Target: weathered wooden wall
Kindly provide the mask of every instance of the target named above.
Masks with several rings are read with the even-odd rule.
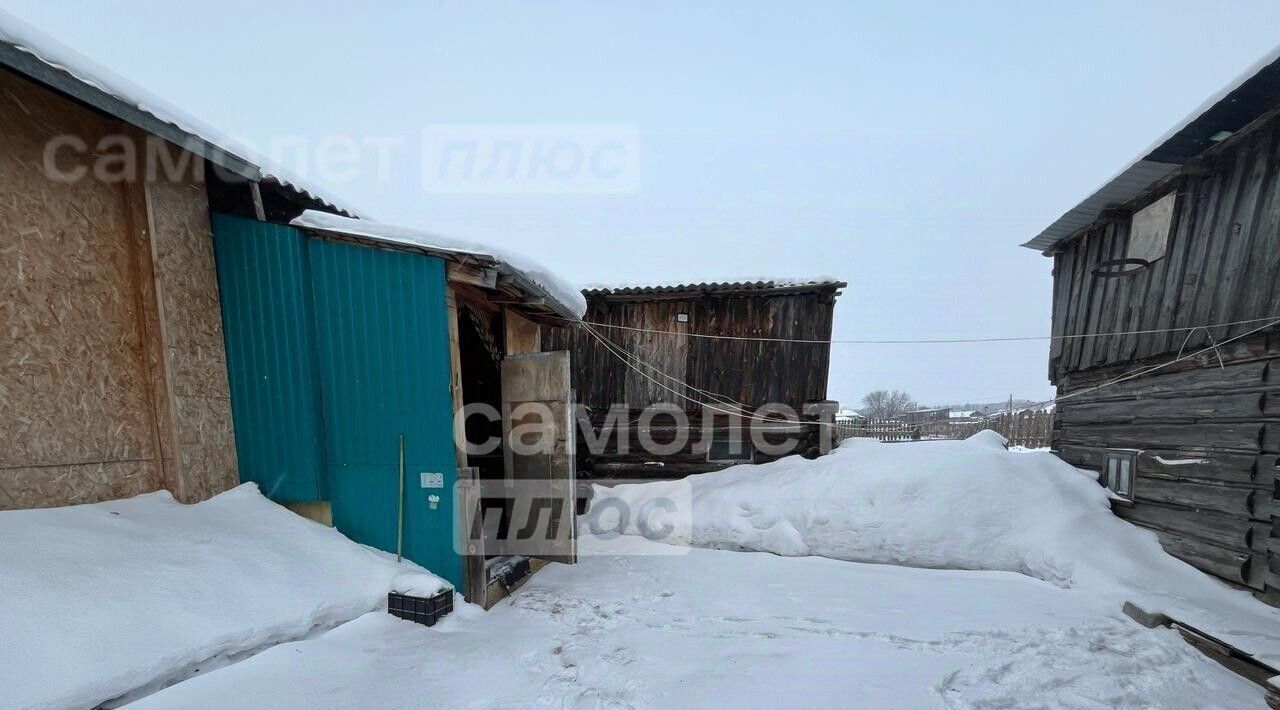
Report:
[[[581,473],[594,479],[678,479],[688,475],[718,470],[732,466],[734,462],[708,461],[708,448],[712,441],[727,441],[737,436],[743,452],[750,452],[752,464],[767,463],[792,454],[815,456],[821,448],[822,426],[811,418],[798,422],[734,422],[729,416],[703,410],[683,413],[683,420],[662,412],[629,410],[609,421],[609,412],[592,412],[590,422],[578,421],[578,455]],[[762,449],[752,437],[752,426],[759,427],[760,436],[768,447],[781,447],[792,441],[784,452]]]
[[[1132,505],[1116,503],[1117,515],[1154,530],[1171,553],[1226,580],[1260,591],[1280,589],[1280,572],[1270,554],[1272,518],[1275,513],[1277,461],[1280,456],[1280,353],[1280,343],[1254,345],[1258,349],[1271,352],[1271,358],[1229,363],[1220,368],[1215,360],[1198,368],[1157,374],[1089,392],[1086,378],[1077,377],[1079,395],[1059,402],[1055,448],[1066,462],[1102,473],[1104,451],[1110,448],[1139,449]]]
[[[1280,134],[1280,120],[1272,118],[1205,155],[1201,162],[1130,207],[1059,248],[1054,255],[1053,333],[1057,336],[1179,328],[1268,317],[1280,314],[1280,258]],[[1261,323],[1191,332],[1167,332],[1108,337],[1055,339],[1050,353],[1050,377],[1055,383],[1068,373],[1205,346],[1245,332]],[[1091,271],[1102,261],[1124,257],[1129,239],[1129,213],[1162,196],[1172,189],[1178,194],[1165,257],[1129,277],[1100,278]]]
[[[580,402],[601,411],[616,403],[639,409],[661,401],[687,408],[700,408],[693,400],[715,400],[686,386],[722,395],[752,407],[775,402],[785,404],[802,413],[805,403],[826,400],[830,344],[760,342],[691,337],[682,333],[702,333],[733,336],[786,338],[828,341],[831,336],[835,289],[777,295],[727,296],[714,295],[690,300],[611,300],[606,297],[591,296],[586,321],[678,334],[648,333],[597,326],[598,333],[629,353],[671,376],[673,381],[647,369],[644,376],[610,352],[583,327],[549,328],[543,342],[543,350],[567,349],[573,354],[574,385]],[[679,313],[690,315],[687,324],[676,321]]]
[[[1139,449],[1133,504],[1116,503],[1116,514],[1155,531],[1168,552],[1230,582],[1254,590],[1273,603],[1280,602],[1280,567],[1273,530],[1280,436],[1280,345],[1275,327],[1172,365],[1178,353],[1191,353],[1266,324],[1262,322],[1197,330],[1054,340],[1049,372],[1060,393],[1054,446],[1068,463],[1101,472],[1106,449]],[[1171,179],[1056,251],[1053,329],[1055,335],[1167,329],[1271,317],[1280,311],[1280,124],[1268,116],[1208,152]],[[1166,255],[1132,276],[1102,279],[1092,272],[1100,261],[1125,257],[1129,234],[1128,214],[1172,190],[1178,192]],[[1123,374],[1151,366],[1162,366],[1148,375],[1116,384],[1107,384]]]
[[[103,135],[128,133],[126,128],[8,72],[0,72],[0,261],[0,319],[6,331],[0,349],[0,429],[0,508],[36,507],[96,501],[168,488],[185,501],[201,498],[236,482],[229,420],[203,402],[227,399],[225,373],[215,368],[222,351],[217,294],[214,284],[204,192],[200,186],[101,182],[91,178],[67,182],[52,181],[43,170],[44,147],[55,135],[77,136],[92,146]],[[74,158],[64,152],[61,168]]]
[[[671,478],[723,468],[733,464],[706,460],[708,443],[740,436],[758,464],[778,458],[753,447],[748,422],[732,423],[727,413],[737,409],[723,398],[746,405],[749,414],[765,403],[785,404],[804,417],[806,403],[826,400],[830,343],[786,343],[692,337],[691,333],[830,341],[836,288],[826,288],[803,293],[709,294],[694,298],[589,295],[586,321],[640,330],[594,326],[595,331],[628,355],[614,355],[586,327],[549,328],[543,340],[543,350],[570,350],[572,358],[573,384],[579,402],[592,410],[591,431],[580,425],[579,458],[581,473],[598,478]],[[812,453],[820,448],[818,424],[808,421],[793,425],[769,425],[778,430],[767,441],[778,444],[792,434],[798,443],[790,453]],[[623,418],[630,423],[625,447],[617,433],[601,439],[601,429],[611,407],[621,405],[629,410]],[[657,414],[647,427],[640,426],[642,410],[657,403],[682,409],[688,427],[678,427],[671,415]],[[679,438],[685,444],[673,451],[646,451],[641,437],[666,445]],[[592,451],[587,435],[605,442]],[[678,314],[688,314],[688,322],[680,322]],[[640,361],[662,372],[640,366]]]

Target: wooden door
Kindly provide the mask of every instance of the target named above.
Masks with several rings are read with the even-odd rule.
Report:
[[[574,426],[573,397],[570,381],[570,357],[567,351],[510,355],[502,363],[502,391],[503,443],[507,490],[514,498],[514,509],[517,523],[509,528],[514,537],[500,542],[505,552],[567,563],[576,562],[575,500],[576,436]],[[527,529],[531,535],[521,535]]]

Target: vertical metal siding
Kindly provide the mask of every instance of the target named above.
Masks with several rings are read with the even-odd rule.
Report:
[[[233,415],[241,481],[255,481],[268,497],[281,502],[321,500],[327,497],[320,465],[323,456],[316,373],[311,355],[313,338],[309,304],[310,280],[307,270],[304,235],[292,228],[214,213],[212,222]]]
[[[326,439],[325,467],[330,488],[335,526],[356,540],[386,550],[395,550],[397,520],[398,436],[404,434],[406,441],[406,489],[404,539],[406,556],[461,587],[461,559],[454,550],[453,489],[457,471],[452,438],[452,414],[444,263],[437,258],[315,239],[307,243],[314,285],[317,362],[323,387],[322,408]],[[444,474],[444,488],[422,489],[419,478],[424,471]],[[433,510],[427,500],[431,494],[440,498]]]

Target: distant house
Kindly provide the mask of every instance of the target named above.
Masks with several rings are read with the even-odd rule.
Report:
[[[674,443],[678,437],[685,444],[676,451],[654,455],[632,440],[623,454],[615,437],[603,451],[586,453],[579,457],[580,470],[598,477],[629,476],[669,477],[714,470],[745,461],[763,462],[779,456],[762,452],[747,436],[743,446],[732,445],[731,415],[744,412],[751,416],[764,404],[780,404],[807,418],[834,417],[836,407],[826,399],[834,305],[845,282],[825,278],[636,286],[603,286],[584,290],[588,305],[584,324],[554,329],[543,342],[546,348],[567,350],[572,354],[574,387],[579,402],[591,409],[591,431],[598,435],[610,408],[624,408],[630,421],[639,421],[644,409],[656,406],[682,410],[688,422],[688,429],[671,430],[671,419],[658,415],[649,423],[656,440]],[[821,444],[817,425],[790,427],[800,442],[792,453],[815,453]]]
[[[454,519],[455,484],[461,474],[492,480],[537,477],[566,481],[571,507],[574,439],[560,426],[553,455],[507,452],[473,457],[455,445],[455,414],[467,403],[486,404],[495,412],[520,403],[569,404],[569,361],[566,353],[541,353],[541,328],[583,315],[582,296],[533,262],[480,245],[358,219],[355,212],[238,151],[211,129],[5,14],[0,12],[0,320],[6,334],[0,361],[0,509],[70,505],[168,489],[182,502],[197,502],[243,482],[255,482],[268,497],[336,527],[353,539],[424,564],[481,604],[486,601],[485,559],[502,550],[460,544],[469,530]],[[102,157],[120,146],[156,152],[174,171],[130,171],[123,157],[103,170]],[[573,525],[562,525],[548,557],[573,561]],[[499,436],[511,428],[509,418],[489,426]]]
[[[895,418],[900,422],[910,425],[949,421],[952,413],[950,408],[930,408],[914,410],[900,414]]]
[[[1116,176],[1024,245],[1045,252],[1054,262],[1053,310],[1049,376],[1059,392],[1054,447],[1065,461],[1095,471],[1116,496],[1116,514],[1155,531],[1169,552],[1231,583],[1253,590],[1274,603],[1280,601],[1280,558],[1275,558],[1273,530],[1280,435],[1280,339],[1276,326],[1280,310],[1280,56],[1274,53],[1211,99]]]

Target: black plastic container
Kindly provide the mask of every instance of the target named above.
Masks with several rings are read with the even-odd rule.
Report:
[[[442,618],[452,612],[454,591],[450,589],[446,589],[430,597],[418,597],[392,592],[388,594],[388,611],[392,616],[428,626],[433,626]]]

